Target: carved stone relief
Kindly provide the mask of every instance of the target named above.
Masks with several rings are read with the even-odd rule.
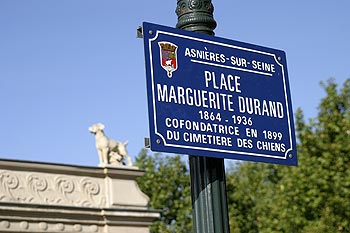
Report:
[[[0,170],[0,201],[5,202],[11,202],[30,203],[41,204],[62,205],[92,207],[104,207],[106,204],[106,200],[104,186],[100,186],[101,179],[75,176],[39,173],[28,173]]]

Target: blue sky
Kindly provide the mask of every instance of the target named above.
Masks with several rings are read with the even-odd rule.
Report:
[[[99,164],[93,135],[88,132],[88,126],[101,121],[106,125],[105,133],[111,138],[123,141],[129,140],[128,152],[134,158],[143,146],[143,139],[148,136],[148,122],[143,44],[142,40],[136,38],[136,29],[144,21],[175,27],[177,20],[175,12],[176,0],[131,1],[93,0],[0,0],[0,103],[1,109],[0,158],[94,166]],[[214,17],[218,25],[215,31],[217,36],[283,50],[286,51],[293,106],[294,111],[299,107],[303,109],[307,118],[316,116],[319,100],[325,95],[318,83],[332,77],[341,85],[350,75],[350,17],[349,12],[350,2],[346,0],[330,1],[279,1],[275,0],[259,1],[224,1],[212,0],[215,8]]]

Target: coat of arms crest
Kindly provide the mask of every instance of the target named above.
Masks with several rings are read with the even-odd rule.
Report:
[[[177,50],[178,46],[172,43],[162,41],[164,42],[158,42],[158,43],[160,50],[160,54],[161,66],[167,71],[167,75],[170,79],[172,76],[172,72],[176,71],[177,69]]]

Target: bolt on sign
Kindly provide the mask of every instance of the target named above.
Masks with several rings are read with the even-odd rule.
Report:
[[[148,98],[150,141],[151,150],[156,151],[222,158],[272,163],[290,165],[297,165],[297,155],[294,125],[285,54],[283,51],[226,39],[163,26],[149,23],[143,23],[143,30]]]

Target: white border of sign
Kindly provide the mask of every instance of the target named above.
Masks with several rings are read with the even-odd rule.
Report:
[[[261,51],[245,48],[233,45],[202,39],[184,35],[177,34],[169,32],[157,30],[155,37],[149,40],[150,67],[152,82],[152,92],[153,110],[154,108],[153,116],[155,129],[155,133],[163,140],[164,146],[168,146],[189,149],[204,150],[223,153],[246,155],[264,157],[272,158],[277,159],[287,159],[290,150],[291,152],[293,147],[291,120],[290,117],[288,101],[286,82],[285,73],[283,65],[278,61],[275,54],[273,54]],[[278,65],[281,66],[283,79],[285,100],[286,107],[288,119],[288,129],[289,133],[290,147],[285,153],[284,157],[258,153],[240,152],[241,151],[224,150],[202,147],[189,146],[173,144],[168,144],[164,138],[162,134],[159,133],[157,128],[156,111],[156,103],[154,86],[154,78],[153,65],[152,48],[151,43],[158,38],[159,34],[163,34],[171,36],[176,37],[208,43],[226,47],[231,48],[257,53],[265,55],[272,56]],[[196,63],[200,63],[208,65],[218,66],[219,67],[233,69],[247,72],[258,73],[256,74],[271,76],[271,74],[266,73],[262,72],[239,68],[199,61],[192,59],[191,61]]]

